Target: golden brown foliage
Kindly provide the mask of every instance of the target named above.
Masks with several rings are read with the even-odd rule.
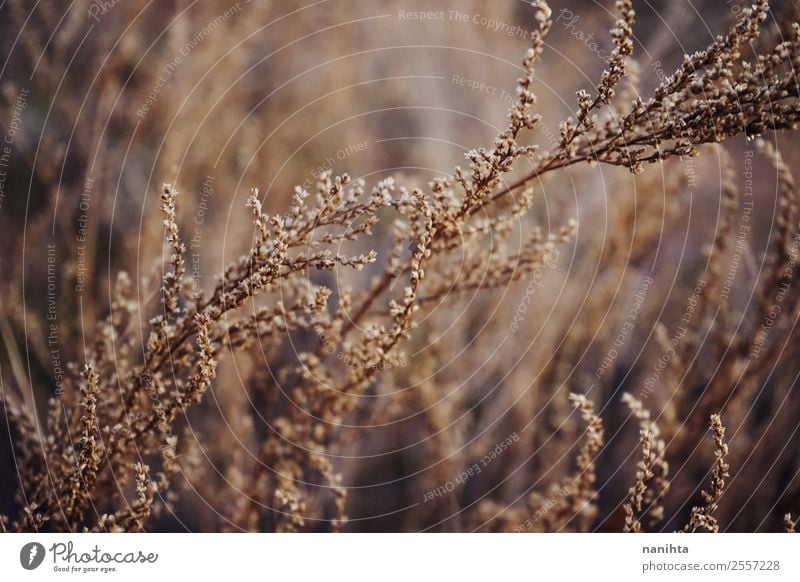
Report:
[[[2,531],[137,531],[173,527],[204,501],[208,508],[189,527],[214,530],[331,531],[354,528],[379,501],[363,478],[372,471],[397,491],[409,513],[389,526],[398,529],[525,531],[659,530],[720,531],[739,515],[724,506],[730,490],[739,496],[754,467],[748,454],[779,439],[771,422],[797,404],[790,372],[775,373],[796,330],[800,292],[795,283],[800,232],[796,186],[788,165],[773,144],[757,143],[776,171],[777,213],[753,301],[740,310],[727,281],[731,254],[745,262],[736,238],[743,195],[731,159],[717,143],[741,134],[751,139],[795,128],[800,116],[796,71],[800,65],[800,25],[793,23],[788,40],[759,39],[769,10],[765,0],[743,9],[728,32],[705,49],[690,55],[644,99],[635,84],[633,1],[618,0],[609,61],[593,91],[577,91],[577,110],[563,122],[549,149],[529,140],[544,124],[535,93],[554,15],[544,0],[535,1],[535,22],[506,124],[490,146],[466,151],[467,166],[423,185],[385,177],[370,188],[365,180],[326,171],[293,191],[288,211],[269,213],[265,197],[254,187],[247,201],[253,224],[249,248],[204,289],[187,271],[187,242],[177,188],[165,183],[160,191],[163,232],[160,277],[117,276],[107,311],[97,307],[85,346],[83,367],[71,366],[41,419],[18,373],[13,390],[3,386],[0,402],[16,465],[17,487],[9,517],[0,516]],[[717,151],[723,183],[719,219],[701,265],[691,272],[686,305],[657,313],[647,300],[624,304],[635,292],[660,294],[643,265],[659,252],[663,232],[678,229],[682,216],[680,161]],[[539,225],[537,210],[547,181],[598,163],[622,167],[632,173],[628,184],[647,193],[637,206],[619,193],[604,244],[583,248],[578,234],[583,222],[570,215]],[[412,460],[400,444],[390,453],[395,468],[380,467],[377,440],[358,435],[357,427],[371,427],[389,443],[406,442],[394,432],[403,421],[424,451]],[[737,527],[794,529],[795,522],[773,503],[797,505],[796,494],[777,489],[768,503],[773,512]],[[566,299],[586,311],[551,321],[539,288],[558,295],[561,276]],[[13,369],[21,306],[3,305],[4,344]],[[617,405],[623,385],[625,402],[639,429],[638,447],[616,434],[625,424]],[[716,457],[690,463],[711,419]],[[711,481],[688,515],[682,508],[710,469]],[[626,331],[621,341],[614,329],[634,330],[637,319],[651,322],[652,332]],[[720,414],[739,438],[727,442]],[[796,463],[790,476],[783,489],[797,488]],[[592,260],[604,266],[599,277],[589,269]],[[767,381],[776,388],[765,400],[761,393]],[[515,312],[515,294],[528,282]],[[481,366],[446,365],[456,359]],[[147,299],[157,289],[157,307]],[[584,296],[589,279],[598,284]]]

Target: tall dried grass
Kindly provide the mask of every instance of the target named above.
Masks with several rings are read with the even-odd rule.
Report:
[[[272,212],[256,188],[246,202],[254,222],[248,251],[227,265],[209,288],[187,272],[193,225],[181,211],[181,185],[160,188],[163,233],[154,238],[143,226],[144,252],[158,254],[153,239],[164,244],[158,275],[134,277],[120,270],[105,308],[96,287],[76,304],[92,328],[70,322],[60,333],[76,339],[79,362],[68,367],[43,412],[33,400],[20,343],[41,363],[52,359],[46,330],[31,323],[24,299],[3,301],[3,421],[8,432],[16,492],[0,523],[9,531],[142,531],[150,529],[329,531],[347,529],[538,531],[793,530],[799,500],[795,328],[800,289],[795,282],[800,233],[796,186],[788,166],[767,138],[795,128],[800,114],[796,69],[800,63],[800,25],[793,23],[787,41],[774,26],[763,34],[767,0],[742,10],[727,33],[686,59],[645,98],[637,81],[632,0],[617,1],[611,55],[595,89],[578,91],[576,112],[558,125],[544,120],[537,110],[535,67],[546,53],[545,38],[555,25],[547,3],[536,0],[534,27],[507,122],[490,146],[467,151],[465,167],[424,184],[385,177],[370,187],[365,180],[321,172],[312,186],[295,188],[288,210]],[[748,203],[731,156],[719,143],[742,134],[758,144],[758,156],[773,163],[778,188],[775,221],[757,273],[751,273],[754,292],[747,298],[730,283],[732,264],[746,261],[737,240]],[[719,219],[702,258],[680,274],[661,247],[685,226],[687,159],[717,154],[723,179]],[[589,181],[598,163],[629,169],[630,178],[615,181],[605,236],[590,219],[567,215],[542,223],[541,201],[546,189],[564,188],[566,175]],[[543,126],[560,128],[549,147],[526,141]],[[141,127],[151,130],[170,95],[165,90]],[[39,168],[42,188],[59,188],[53,168]],[[74,263],[60,272],[62,291],[78,279]],[[94,128],[84,151],[104,148],[101,128]],[[176,157],[167,152],[154,167],[165,176]],[[114,262],[129,262],[138,250],[131,246]],[[7,285],[23,276],[17,266]]]

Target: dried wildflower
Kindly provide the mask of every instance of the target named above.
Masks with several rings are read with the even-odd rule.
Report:
[[[725,428],[719,415],[711,415],[711,429],[714,435],[715,449],[715,461],[713,469],[711,482],[709,488],[701,493],[704,503],[703,507],[693,507],[689,523],[685,526],[684,531],[689,532],[694,532],[700,529],[715,533],[719,531],[719,525],[714,515],[717,510],[719,501],[724,491],[726,480],[729,476],[728,471],[729,467],[725,460],[728,454],[728,445],[724,440]]]
[[[91,364],[87,364],[82,374],[84,382],[81,388],[83,396],[80,406],[84,409],[81,419],[82,431],[79,443],[78,470],[73,474],[71,482],[71,489],[67,505],[65,518],[68,523],[82,519],[85,508],[91,502],[92,494],[101,463],[100,432],[97,411],[97,399],[99,375],[95,371]]]
[[[597,509],[594,503],[597,493],[595,463],[604,441],[604,431],[600,417],[595,414],[593,403],[583,395],[570,394],[570,399],[586,425],[584,442],[578,454],[575,473],[560,487],[556,488],[565,492],[548,512],[542,516],[545,531],[555,531],[569,521],[575,518],[577,531],[587,531],[596,517]]]
[[[644,164],[659,162],[674,156],[696,156],[698,145],[718,142],[743,132],[752,137],[770,130],[794,128],[800,118],[797,101],[800,91],[792,73],[793,56],[800,48],[800,30],[795,26],[792,40],[776,46],[767,54],[758,54],[756,67],[743,59],[740,49],[756,39],[768,10],[768,0],[759,0],[750,8],[743,9],[728,34],[717,38],[707,49],[686,57],[680,67],[660,84],[648,100],[638,98],[626,106],[614,106],[615,114],[599,128],[589,114],[613,98],[615,87],[623,77],[625,60],[632,51],[632,29],[634,12],[628,0],[616,2],[621,16],[612,32],[615,46],[609,67],[602,75],[597,96],[592,100],[585,91],[578,94],[579,110],[576,120],[568,119],[561,123],[561,139],[557,148],[542,155],[532,173],[492,195],[497,199],[549,171],[585,161],[597,161],[628,168],[635,173],[642,173]],[[761,76],[768,70],[770,77]]]
[[[793,321],[800,295],[792,282],[798,260],[798,206],[795,180],[777,148],[760,141],[757,149],[776,166],[779,188],[775,218],[758,281],[754,314],[744,313],[722,291],[742,194],[733,165],[722,149],[723,184],[721,213],[690,319],[676,326],[663,311],[647,339],[637,334],[650,300],[621,313],[624,293],[648,280],[654,294],[663,289],[644,270],[665,247],[661,240],[683,214],[686,185],[676,165],[731,137],[794,128],[800,115],[795,71],[800,64],[800,28],[795,24],[761,34],[768,11],[766,0],[742,10],[728,33],[686,59],[647,96],[639,96],[639,68],[633,58],[634,2],[617,0],[611,56],[594,89],[577,91],[575,111],[559,124],[547,150],[528,144],[533,130],[545,130],[535,91],[553,15],[546,1],[536,0],[534,27],[506,122],[490,144],[466,151],[466,165],[426,185],[404,185],[389,176],[368,188],[366,181],[322,170],[292,192],[286,212],[271,211],[257,188],[246,201],[253,222],[249,246],[206,287],[187,294],[187,246],[180,236],[178,190],[166,183],[159,192],[165,254],[156,273],[131,279],[121,271],[105,307],[80,297],[85,368],[68,367],[40,420],[31,401],[2,391],[0,410],[12,441],[18,484],[10,515],[0,517],[2,531],[143,531],[154,518],[182,510],[181,496],[202,495],[217,512],[208,522],[235,531],[339,530],[365,523],[347,518],[351,509],[363,514],[364,488],[351,489],[383,454],[359,429],[424,435],[424,446],[398,447],[401,458],[438,487],[485,453],[486,424],[500,419],[519,430],[520,443],[496,459],[482,477],[404,521],[404,527],[564,530],[602,528],[610,516],[600,514],[597,462],[604,443],[603,422],[585,396],[570,396],[578,414],[570,414],[566,386],[581,385],[600,345],[608,365],[595,374],[599,402],[642,370],[624,348],[644,344],[635,359],[656,372],[641,397],[623,396],[638,423],[642,456],[624,506],[626,532],[654,528],[663,520],[671,487],[676,510],[695,487],[669,475],[669,463],[684,462],[712,410],[725,410],[768,447],[778,431],[747,415],[753,409],[777,416],[793,409],[784,348],[798,338]],[[631,177],[632,190],[614,183],[610,228],[601,250],[587,247],[569,213],[552,213],[541,189],[558,171],[585,162],[600,162],[642,173],[648,163],[665,163],[666,177]],[[14,382],[28,395],[31,370],[53,367],[49,329],[36,327],[17,289],[4,289],[0,332]],[[728,450],[720,417],[711,416],[717,456],[702,506],[691,509],[687,531],[718,531],[726,513],[718,505],[726,486]],[[537,338],[509,342],[506,297],[526,281],[540,295],[526,294],[526,321]],[[60,29],[42,44],[34,33],[22,39],[42,79],[53,80],[52,55],[71,43]],[[41,147],[37,183],[58,184],[59,148]],[[551,322],[551,313],[569,311],[555,297],[582,307],[580,316]],[[578,422],[586,424],[576,461],[571,459]],[[19,0],[12,2],[12,17],[21,23],[26,11]],[[59,16],[43,5],[41,19],[57,24]],[[216,480],[202,457],[224,467]],[[550,291],[567,272],[578,281]],[[540,202],[547,203],[547,224],[538,225]],[[63,269],[69,282],[81,271],[72,263]],[[767,330],[764,325],[779,303],[782,310]],[[595,243],[591,205],[587,237]],[[663,404],[658,427],[649,414]],[[554,486],[536,490],[544,474]],[[463,306],[463,317],[454,317],[453,305]],[[766,375],[770,390],[757,390]],[[493,486],[496,475],[514,474]]]
[[[596,515],[596,507],[592,505],[597,493],[595,487],[596,478],[595,463],[604,441],[604,432],[601,419],[595,414],[593,404],[585,396],[572,394],[570,398],[586,424],[586,438],[577,459],[577,470],[572,486],[570,501],[575,514],[580,516],[580,521],[585,525],[579,529],[585,531]]]
[[[796,531],[797,521],[793,520],[791,514],[787,513],[784,517],[784,529],[786,533],[795,533]]]
[[[136,499],[131,505],[128,511],[119,514],[114,517],[113,522],[124,531],[133,532],[138,532],[143,530],[150,515],[156,488],[149,478],[149,467],[141,463],[135,463],[134,468]]]
[[[651,420],[649,411],[644,408],[641,402],[628,393],[624,393],[622,398],[623,402],[627,403],[632,413],[640,421],[640,443],[642,450],[642,460],[637,463],[636,478],[634,485],[630,488],[628,498],[623,508],[625,513],[624,532],[640,532],[642,528],[641,523],[641,514],[645,509],[651,526],[664,519],[663,499],[669,488],[668,474],[669,466],[665,458],[665,443],[659,436],[658,426]]]
[[[167,321],[177,313],[179,297],[185,270],[183,257],[186,250],[185,245],[180,241],[176,213],[176,199],[178,192],[169,184],[164,184],[161,196],[161,209],[164,214],[164,225],[167,243],[171,251],[169,259],[172,270],[164,274],[163,281],[163,298],[166,314]]]

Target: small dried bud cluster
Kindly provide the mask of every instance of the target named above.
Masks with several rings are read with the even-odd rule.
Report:
[[[226,513],[226,528],[275,531],[340,530],[347,524],[348,489],[341,478],[347,429],[367,418],[382,428],[411,409],[434,434],[428,447],[449,448],[437,477],[471,465],[468,455],[436,435],[472,415],[463,412],[485,396],[465,393],[455,371],[437,369],[452,345],[433,345],[431,358],[403,373],[380,373],[413,351],[426,328],[431,335],[452,327],[462,333],[465,353],[493,353],[468,324],[446,320],[434,309],[443,302],[479,298],[501,294],[545,266],[558,273],[562,263],[553,259],[577,237],[578,223],[568,218],[523,232],[538,196],[529,181],[582,162],[603,162],[641,173],[646,163],[699,154],[699,147],[743,133],[752,138],[767,131],[794,128],[800,118],[800,93],[794,73],[800,66],[800,25],[793,25],[794,36],[771,47],[757,45],[768,7],[764,0],[741,12],[730,31],[690,57],[647,98],[636,97],[632,0],[617,0],[611,58],[594,91],[578,91],[576,112],[560,124],[560,138],[551,151],[542,152],[525,141],[542,119],[536,110],[534,69],[544,53],[552,12],[544,0],[534,0],[535,24],[507,124],[488,147],[467,151],[468,168],[420,187],[404,187],[387,177],[368,189],[365,181],[321,172],[315,185],[295,188],[288,211],[268,216],[257,188],[246,201],[254,223],[251,244],[204,292],[189,293],[175,187],[164,183],[160,195],[166,249],[158,308],[135,301],[129,276],[119,274],[109,314],[97,325],[95,341],[87,346],[83,371],[73,364],[58,397],[51,400],[41,435],[31,413],[4,390],[0,404],[14,441],[20,486],[11,520],[0,516],[2,531],[144,531],[152,517],[174,510],[180,493],[225,482],[234,486],[209,493]],[[727,306],[711,324],[711,302],[698,299],[698,316],[664,372],[664,381],[677,393],[683,383],[703,387],[703,396],[666,404],[660,429],[640,401],[627,393],[623,399],[638,422],[641,457],[620,516],[625,532],[653,528],[664,519],[664,500],[670,489],[668,454],[685,455],[697,432],[675,427],[696,408],[707,417],[727,403],[734,411],[752,403],[754,375],[779,361],[783,349],[777,339],[763,338],[761,358],[750,368],[745,361],[755,333],[734,338]],[[589,323],[604,320],[619,288],[608,291],[609,304],[588,301],[589,317],[578,320],[548,361],[536,359],[537,378],[517,378],[521,392],[553,390],[554,416],[532,429],[535,442],[545,429],[570,433],[580,450],[569,454],[547,495],[526,488],[527,508],[511,507],[499,530],[526,520],[521,511],[537,515],[532,529],[589,531],[598,517],[597,461],[604,446],[604,426],[593,402],[583,395],[567,395],[574,360],[586,356],[597,332]],[[759,142],[760,151],[776,166],[780,192],[776,226],[758,299],[759,318],[765,319],[790,267],[797,264],[798,201],[791,172],[775,149]],[[608,268],[628,276],[628,265],[616,258],[626,246],[636,262],[660,241],[661,222],[681,213],[675,201],[664,202],[663,214],[649,199],[642,214],[635,205],[619,211],[621,223],[635,222],[633,241],[611,232],[611,251],[599,251]],[[208,479],[199,444],[190,442],[188,424],[196,414],[204,424],[214,422],[209,396],[245,444],[224,473]],[[710,416],[716,451],[711,481],[684,530],[719,531],[717,515],[728,475],[728,447],[719,414]],[[738,201],[729,165],[724,163],[725,187],[721,221],[708,255],[707,290],[718,295]],[[217,398],[216,389],[224,385],[225,357],[249,370],[243,398]],[[704,324],[720,364],[712,374],[687,362],[703,336]],[[460,509],[481,519],[504,508],[489,498]],[[392,397],[393,405],[377,410],[373,398],[401,385],[420,387]],[[665,324],[654,333],[656,346],[673,349]],[[790,292],[782,303],[787,314],[800,308],[800,293]],[[509,179],[521,159],[534,170],[513,182]],[[559,428],[565,418],[580,420],[585,429],[575,432]],[[795,329],[788,317],[774,324],[789,336]],[[749,46],[758,48],[749,60],[741,52]],[[533,462],[548,465],[547,452]],[[526,412],[538,415],[541,400]]]

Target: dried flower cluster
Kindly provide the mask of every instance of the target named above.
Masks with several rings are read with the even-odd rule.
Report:
[[[726,479],[730,476],[728,472],[729,467],[725,461],[728,454],[728,446],[724,440],[725,430],[719,415],[711,415],[711,428],[714,434],[715,450],[715,459],[710,488],[701,492],[705,506],[692,508],[691,517],[684,531],[691,532],[700,531],[719,532],[719,525],[714,515],[724,491]]]
[[[793,24],[792,37],[755,52],[768,10],[767,0],[742,10],[729,32],[686,60],[646,98],[639,97],[631,70],[634,48],[632,0],[618,0],[609,63],[593,92],[578,91],[576,114],[560,123],[560,137],[548,152],[525,141],[542,123],[534,90],[553,16],[546,2],[535,0],[536,20],[507,125],[489,147],[467,151],[466,166],[425,186],[404,186],[387,177],[369,189],[365,181],[321,172],[313,187],[296,187],[288,212],[269,215],[256,188],[246,202],[254,221],[249,251],[227,266],[209,290],[201,291],[187,272],[187,236],[182,232],[178,191],[168,183],[160,190],[164,252],[157,305],[150,305],[124,271],[117,276],[109,312],[100,314],[82,366],[72,365],[42,418],[31,403],[3,385],[0,415],[10,434],[18,482],[10,516],[0,515],[2,531],[145,531],[184,515],[195,496],[213,504],[214,521],[196,526],[233,531],[337,531],[358,525],[352,518],[378,499],[359,484],[374,462],[369,442],[359,442],[354,426],[377,427],[389,434],[400,421],[412,421],[425,449],[414,488],[445,493],[405,500],[402,505],[426,507],[395,527],[410,529],[525,531],[657,530],[718,531],[732,466],[746,466],[748,446],[726,441],[721,416],[762,426],[765,418],[748,416],[764,377],[780,366],[800,301],[796,277],[800,231],[796,183],[775,147],[758,140],[759,151],[774,164],[779,186],[776,220],[753,308],[744,313],[724,298],[741,199],[731,161],[723,152],[724,191],[720,219],[688,311],[657,323],[644,365],[616,357],[625,341],[612,336],[646,309],[644,300],[609,317],[620,287],[649,292],[636,270],[660,243],[661,232],[681,219],[678,198],[618,207],[615,227],[597,257],[604,266],[600,290],[584,300],[586,312],[545,337],[555,348],[522,353],[517,361],[498,350],[509,336],[510,317],[490,301],[534,281],[527,300],[535,306],[542,266],[576,248],[579,222],[567,215],[561,223],[528,229],[543,183],[567,167],[586,162],[621,166],[641,175],[648,163],[668,164],[668,158],[693,157],[736,134],[756,138],[776,130],[794,129],[800,116],[800,90],[794,73],[800,66],[800,24]],[[705,437],[708,417],[716,444],[709,485],[689,514],[678,509],[705,475],[679,470]],[[627,380],[624,401],[639,429],[639,453],[625,449],[607,426],[623,427],[617,389]],[[770,419],[786,413],[785,401],[797,402],[788,383],[776,389],[758,411]],[[601,345],[609,362],[592,384],[573,371],[577,362],[602,360],[590,346]],[[215,422],[227,426],[237,443],[204,446]],[[467,360],[497,363],[467,377],[452,362],[458,353]],[[607,502],[599,482],[623,477],[622,495]],[[474,319],[451,318],[442,308],[468,302]],[[226,365],[246,379],[246,394],[234,391]],[[530,308],[523,325],[532,329],[547,316]],[[797,493],[771,492],[794,505],[779,510],[798,511]],[[524,444],[499,446],[516,429]],[[679,190],[682,177],[670,176],[663,188]],[[796,524],[788,514],[776,521],[791,532]],[[627,468],[612,476],[602,466],[617,463]],[[640,455],[636,464],[619,462],[622,455]],[[778,437],[766,427],[762,447]],[[402,448],[394,453],[400,466],[406,461]],[[534,372],[516,368],[526,358]],[[433,339],[459,333],[459,341]],[[653,177],[635,176],[644,188]],[[388,471],[387,481],[407,480]],[[560,260],[549,270],[564,273]]]
[[[636,480],[629,493],[629,499],[625,506],[625,532],[640,532],[642,528],[640,515],[645,507],[651,524],[656,524],[664,518],[663,499],[669,488],[668,472],[670,467],[665,459],[666,445],[661,438],[657,424],[651,420],[649,411],[644,408],[641,402],[628,393],[622,397],[640,423],[640,440],[642,451],[642,459],[637,465]]]

